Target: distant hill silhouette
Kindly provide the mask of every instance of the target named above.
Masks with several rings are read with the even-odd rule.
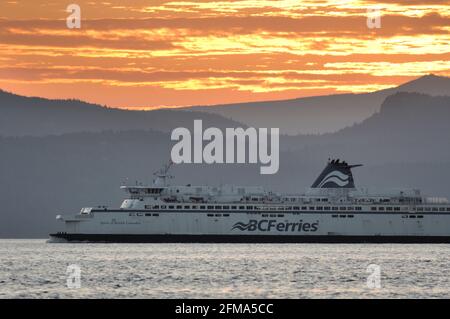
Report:
[[[338,132],[314,136],[302,136],[286,137],[284,145],[282,145],[285,149],[318,148],[325,146],[338,145],[344,149],[348,145],[362,147],[370,145],[371,153],[375,153],[378,147],[394,145],[394,149],[390,150],[390,156],[397,153],[399,158],[403,157],[409,152],[413,152],[417,147],[433,149],[439,149],[449,142],[450,127],[449,123],[450,115],[450,96],[441,96],[433,97],[424,94],[400,92],[386,98],[381,107],[380,111],[362,122],[351,127],[344,128]],[[430,155],[425,153],[415,153],[413,159],[426,159]],[[372,158],[379,159],[382,154],[373,154]]]
[[[137,111],[116,109],[75,100],[54,100],[32,97],[25,97],[6,92],[0,90],[0,136],[43,136],[53,134],[62,134],[80,132],[100,132],[106,130],[122,131],[127,130],[158,130],[164,132],[168,132],[177,127],[191,127],[194,119],[202,119],[205,125],[222,128],[244,126],[241,124],[218,115],[201,112],[188,112],[180,110],[169,110]]]
[[[337,132],[315,136],[285,136],[281,137],[280,171],[275,175],[259,175],[259,165],[199,165],[178,165],[173,168],[176,178],[172,183],[261,185],[277,191],[301,192],[313,182],[329,157],[338,157],[352,163],[361,163],[365,166],[354,170],[357,186],[422,188],[428,194],[450,197],[450,127],[450,97],[433,97],[428,95],[412,93],[398,93],[386,98],[379,112],[361,123]],[[83,206],[109,205],[118,206],[123,196],[118,186],[128,177],[131,185],[137,179],[143,182],[151,182],[153,172],[169,159],[172,144],[168,133],[149,130],[135,130],[118,132],[110,131],[66,134],[58,136],[34,137],[0,137],[0,198],[2,205],[0,216],[0,237],[44,237],[56,227],[55,214],[74,214]]]
[[[397,87],[397,91],[402,92],[410,92],[421,93],[434,96],[450,96],[450,77],[437,76],[432,74],[429,74],[401,85]]]
[[[175,127],[190,127],[194,119],[203,119],[205,125],[222,128],[248,125],[258,127],[279,127],[282,134],[313,134],[333,132],[360,122],[379,111],[381,104],[386,97],[401,91],[423,93],[433,95],[450,95],[450,78],[427,75],[395,88],[362,94],[346,94],[301,98],[292,100],[234,104],[204,107],[192,107],[183,109],[171,110],[137,111],[115,109],[76,100],[54,100],[32,97],[25,97],[6,92],[0,90],[0,136],[40,136],[81,132],[100,132],[104,130],[144,130],[151,129],[169,133]]]
[[[291,135],[304,134],[315,134],[333,132],[362,121],[378,111],[382,102],[388,96],[400,92],[413,92],[434,95],[450,95],[450,78],[432,75],[426,75],[415,80],[408,82],[397,87],[363,94],[343,94],[302,98],[280,101],[246,103],[222,105],[203,107],[191,107],[190,110],[202,111],[214,114],[219,114],[225,117],[235,119],[249,126],[262,127],[279,127],[282,133]]]

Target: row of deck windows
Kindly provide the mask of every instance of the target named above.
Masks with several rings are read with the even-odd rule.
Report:
[[[439,211],[440,212],[450,211],[450,207],[432,207],[434,208],[428,207],[417,207],[416,211],[417,210],[419,212],[425,211],[428,212],[430,211],[437,212]]]
[[[289,211],[293,210],[300,211],[361,211],[364,209],[360,206],[356,206],[352,207],[348,206],[269,206],[265,207],[257,206],[222,205],[221,205],[145,205],[145,209],[173,209],[180,210],[184,209],[203,210],[255,210],[268,211],[272,210],[281,211]],[[414,210],[420,212],[426,211],[427,212],[450,212],[450,207],[418,207]],[[372,206],[369,211],[401,211],[402,207],[396,206]],[[403,208],[405,210],[409,210],[408,206]]]
[[[147,216],[147,217],[151,216],[156,217],[160,215],[157,213],[152,213],[154,214],[148,213],[144,213],[146,214],[140,213],[129,213],[129,216]],[[349,214],[347,215],[338,214],[334,214],[333,213],[332,218],[354,218],[354,215]],[[410,214],[412,215],[402,215],[402,218],[412,218],[412,219],[416,218],[420,219],[424,217],[423,215],[414,215]],[[286,215],[282,214],[263,214],[260,216],[265,217],[283,217]],[[228,217],[231,215],[229,214],[207,214],[208,217]]]
[[[144,215],[148,217],[150,216],[154,216],[155,217],[160,215],[157,213],[152,213],[154,214],[148,213],[144,213],[146,214],[140,213],[129,213],[129,216],[144,216]]]
[[[354,215],[340,215],[334,214],[336,215],[332,215],[332,218],[354,218]]]
[[[399,211],[402,209],[399,207],[371,207],[371,211]]]

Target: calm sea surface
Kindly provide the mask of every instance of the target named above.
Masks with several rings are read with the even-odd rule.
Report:
[[[450,245],[330,244],[49,244],[44,240],[0,240],[0,298],[308,298],[372,298],[376,297],[397,298],[405,297],[418,298],[450,298]],[[68,283],[80,283],[81,288],[68,288],[67,279],[76,273],[69,272],[77,267],[81,270],[79,279]],[[67,272],[69,264],[76,266]],[[379,265],[380,277],[376,276]]]

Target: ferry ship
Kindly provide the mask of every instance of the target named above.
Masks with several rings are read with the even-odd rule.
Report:
[[[309,189],[304,194],[281,194],[265,190],[261,187],[225,186],[216,187],[187,185],[183,186],[168,185],[168,180],[174,176],[169,176],[170,163],[154,174],[156,178],[151,186],[121,186],[127,195],[119,208],[113,209],[104,206],[84,208],[76,215],[67,217],[57,216],[64,226],[62,231],[50,235],[52,241],[86,242],[179,243],[185,242],[194,243],[446,243],[450,242],[450,204],[446,198],[424,197],[419,190],[409,189],[375,192],[355,187],[352,169],[363,165],[352,165],[336,159],[329,160],[325,168]]]

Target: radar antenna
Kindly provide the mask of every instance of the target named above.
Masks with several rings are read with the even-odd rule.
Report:
[[[174,177],[173,176],[168,174],[169,171],[173,164],[174,164],[172,160],[169,160],[167,164],[166,164],[159,170],[153,173],[154,176],[156,176],[156,178],[154,181],[154,185],[157,186],[163,186],[163,187],[167,186],[167,179],[171,179]]]

